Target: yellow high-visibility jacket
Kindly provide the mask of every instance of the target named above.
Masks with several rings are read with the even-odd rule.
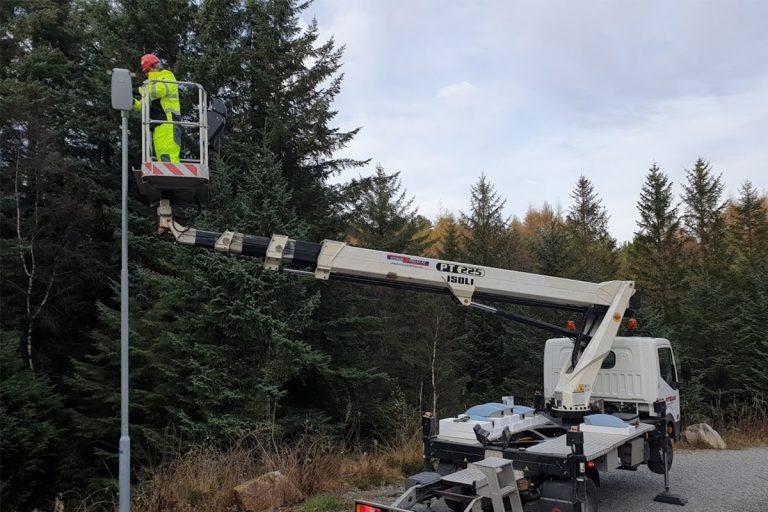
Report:
[[[143,98],[147,93],[150,101],[150,119],[157,120],[173,120],[173,116],[181,116],[178,87],[174,74],[169,70],[164,69],[159,71],[150,71],[147,78],[147,84],[140,87],[140,92]],[[137,112],[141,110],[141,105],[138,100],[134,100],[133,109]],[[172,83],[158,82],[153,82],[153,80],[162,80]],[[156,128],[159,125],[153,124],[152,129]]]

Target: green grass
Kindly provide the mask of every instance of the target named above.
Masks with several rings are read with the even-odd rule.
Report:
[[[336,496],[325,494],[320,494],[311,497],[306,500],[302,508],[302,512],[337,512],[345,508],[346,505],[342,499]]]

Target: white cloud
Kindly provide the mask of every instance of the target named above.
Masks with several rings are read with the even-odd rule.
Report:
[[[441,87],[436,94],[438,98],[448,98],[458,96],[463,96],[471,93],[475,89],[474,85],[467,81],[462,81]]]

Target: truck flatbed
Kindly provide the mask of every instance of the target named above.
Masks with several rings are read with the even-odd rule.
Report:
[[[584,432],[584,455],[590,460],[599,457],[620,446],[628,441],[654,429],[654,426],[650,424],[640,423],[634,431],[628,434],[611,434],[591,432]],[[566,456],[571,453],[571,447],[566,445],[566,436],[562,435],[542,442],[538,444],[525,449],[528,453],[534,453],[558,456]]]

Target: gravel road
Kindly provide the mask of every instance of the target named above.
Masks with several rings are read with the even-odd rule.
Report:
[[[755,448],[746,450],[701,450],[676,453],[670,475],[671,491],[689,499],[688,504],[683,507],[651,501],[658,492],[663,491],[663,476],[652,473],[644,466],[636,472],[618,471],[601,475],[600,499],[599,508],[601,512],[668,512],[672,511],[733,512],[768,512],[768,448]]]
[[[701,450],[676,452],[670,477],[671,491],[689,499],[688,504],[683,507],[651,501],[654,496],[663,490],[663,475],[652,474],[644,465],[637,472],[619,471],[601,474],[601,486],[598,493],[600,500],[598,509],[602,512],[768,512],[768,448],[754,448],[745,450]],[[388,503],[402,491],[390,487],[366,492],[360,491],[349,498],[359,498]],[[443,502],[437,502],[431,509],[435,512],[450,512]],[[425,507],[418,512],[430,510]]]

